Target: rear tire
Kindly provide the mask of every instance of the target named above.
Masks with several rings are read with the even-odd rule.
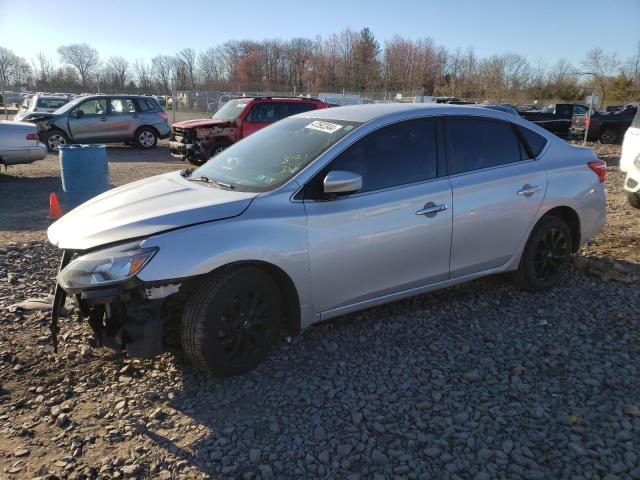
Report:
[[[141,149],[150,149],[155,147],[157,143],[158,139],[157,133],[153,128],[149,127],[140,127],[136,132],[134,137],[134,141],[137,147]]]
[[[271,277],[259,268],[247,266],[215,274],[193,293],[187,303],[183,314],[181,328],[181,341],[184,352],[189,360],[199,369],[214,376],[221,377],[239,374],[255,367],[264,360],[278,337],[280,322],[283,313],[281,293]]]
[[[627,192],[627,196],[628,202],[631,206],[635,208],[640,209],[640,193]]]
[[[603,130],[600,135],[599,137],[600,143],[605,144],[613,144],[617,142],[618,137],[618,133],[617,131],[613,129],[608,128],[604,130]]]
[[[48,151],[52,153],[57,153],[59,145],[64,145],[69,143],[69,138],[65,133],[60,130],[56,129],[52,129],[46,132],[43,139]]]
[[[533,291],[539,291],[548,289],[556,285],[567,271],[572,251],[573,240],[571,230],[563,220],[552,215],[542,218],[534,228],[528,240],[523,252],[518,269],[513,275],[514,283],[522,289]]]

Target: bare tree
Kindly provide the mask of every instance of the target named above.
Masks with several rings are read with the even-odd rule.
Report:
[[[585,59],[582,64],[586,71],[582,72],[591,76],[597,89],[599,90],[600,95],[600,107],[602,107],[605,98],[609,91],[612,79],[620,63],[615,53],[608,55],[603,52],[601,48],[595,48],[587,52]]]
[[[38,51],[32,63],[37,86],[52,89],[53,62],[42,52]]]
[[[99,65],[99,56],[97,50],[84,43],[59,46],[58,51],[61,61],[66,64],[70,65],[76,69],[80,78],[83,87],[87,87],[92,74],[94,73]]]
[[[0,88],[7,88],[13,81],[19,58],[10,50],[0,46]]]
[[[105,65],[105,74],[115,91],[122,92],[126,88],[126,84],[129,73],[129,63],[123,56],[112,56],[107,61]]]
[[[176,61],[176,76],[180,85],[187,88],[193,88],[195,84],[196,54],[194,49],[190,48],[186,48],[178,52],[175,57]]]
[[[170,88],[174,72],[174,61],[173,57],[166,55],[159,55],[152,58],[151,62],[153,75],[161,90],[161,93],[166,94],[170,93],[171,88]]]
[[[133,64],[133,70],[137,85],[140,90],[146,93],[151,89],[151,78],[150,69],[148,65],[144,59],[136,59]]]

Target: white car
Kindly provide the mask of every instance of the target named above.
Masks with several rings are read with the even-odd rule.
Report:
[[[0,163],[6,166],[11,165],[28,163],[45,158],[47,151],[46,147],[38,138],[37,127],[33,124],[24,122],[0,121]]]
[[[49,113],[53,112],[64,105],[70,100],[65,96],[43,95],[35,95],[29,99],[25,99],[14,119],[16,121],[25,121],[29,114],[34,113]]]
[[[624,189],[627,193],[629,204],[636,208],[640,208],[640,108],[635,116],[631,125],[627,130],[624,137],[620,162],[620,169],[627,174],[625,180]]]

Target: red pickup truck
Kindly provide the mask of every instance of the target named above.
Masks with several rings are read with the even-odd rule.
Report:
[[[297,97],[248,97],[228,101],[209,119],[200,119],[177,122],[172,125],[172,134],[169,145],[171,155],[178,158],[187,160],[191,163],[198,166],[203,164],[210,158],[239,140],[283,118],[296,114],[316,109],[327,108],[328,104],[317,99]]]

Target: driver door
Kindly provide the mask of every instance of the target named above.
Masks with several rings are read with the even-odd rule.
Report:
[[[109,140],[109,135],[107,125],[107,97],[103,98],[94,98],[81,103],[69,113],[69,129],[74,143]]]
[[[358,141],[338,156],[305,187],[305,207],[307,215],[310,267],[314,307],[319,313],[448,279],[452,225],[452,189],[448,178],[438,168],[437,127],[435,119],[414,119],[383,127]],[[337,170],[362,174],[363,184],[359,191],[342,196],[329,197],[322,194],[322,183],[328,172]],[[434,211],[421,213],[426,207],[435,207]]]

